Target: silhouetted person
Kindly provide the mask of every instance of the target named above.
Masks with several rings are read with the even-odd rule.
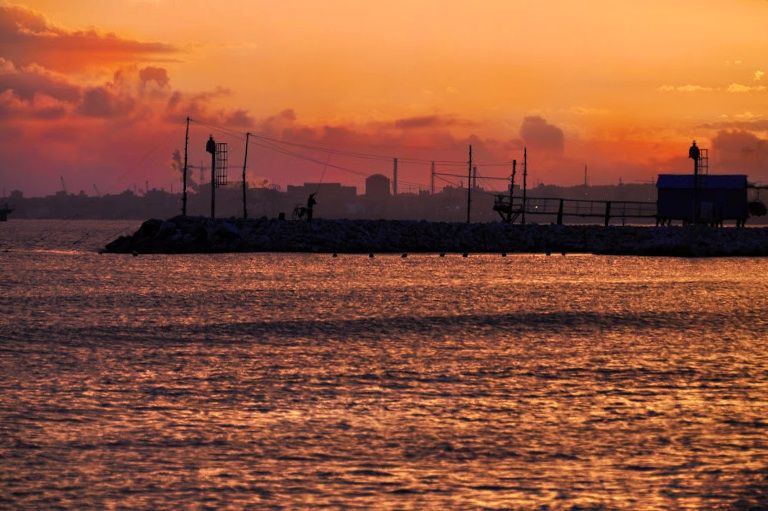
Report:
[[[306,209],[307,221],[311,223],[313,216],[313,209],[317,202],[315,198],[316,193],[311,193],[313,194],[310,194],[307,200],[307,205]]]

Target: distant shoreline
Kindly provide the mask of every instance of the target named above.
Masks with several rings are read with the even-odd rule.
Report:
[[[737,229],[733,228],[613,226],[575,225],[510,225],[498,222],[473,224],[417,221],[371,220],[316,220],[311,223],[269,219],[216,219],[178,216],[167,220],[152,219],[145,221],[134,234],[117,238],[103,249],[108,253],[166,254],[263,252],[352,253],[358,254],[411,253],[584,253],[620,255],[696,257],[752,256],[768,256],[768,228]]]

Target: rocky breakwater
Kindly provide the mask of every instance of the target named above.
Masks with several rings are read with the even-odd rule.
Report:
[[[134,235],[120,237],[107,245],[103,251],[113,253],[212,253],[235,252],[320,252],[335,253],[470,252],[527,252],[552,253],[571,252],[624,255],[703,256],[768,256],[768,228],[649,227],[529,225],[524,226],[499,223],[482,223],[474,224],[416,221],[366,220],[315,220],[311,224],[273,219],[216,219],[180,216],[165,221],[156,219],[146,220]]]

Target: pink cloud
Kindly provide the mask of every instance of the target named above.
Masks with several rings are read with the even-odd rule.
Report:
[[[139,60],[153,60],[159,57],[167,57],[177,53],[177,49],[171,45],[157,42],[143,42],[122,38],[114,34],[99,32],[95,30],[79,31],[71,31],[51,24],[43,14],[21,6],[0,4],[0,55],[22,66],[38,64],[50,69],[65,71],[79,70],[95,64],[99,65],[132,62]]]
[[[544,153],[548,156],[559,156],[564,153],[565,137],[562,129],[546,121],[544,118],[536,116],[524,117],[520,130],[520,136],[527,146],[534,151],[540,151]]]

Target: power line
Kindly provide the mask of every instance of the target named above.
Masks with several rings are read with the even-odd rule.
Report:
[[[252,142],[256,146],[267,149],[289,156],[321,165],[326,165],[326,162],[317,159],[303,154],[292,151],[289,151],[278,147],[270,146],[262,143]],[[339,170],[361,176],[367,177],[368,173],[345,167],[336,164],[328,163],[327,166]]]
[[[439,180],[444,182],[450,185],[455,187],[459,187],[459,185],[458,185],[453,181],[446,179],[440,175],[439,174],[435,174],[435,177]]]
[[[362,159],[378,160],[383,161],[391,161],[393,157],[388,155],[344,150],[326,147],[321,145],[304,143],[278,139],[262,135],[251,133],[251,137],[276,144],[288,145],[301,148]],[[431,160],[416,158],[398,158],[400,162],[423,164],[430,164],[434,161],[437,164],[445,166],[465,166],[467,162],[458,160]],[[231,129],[218,126],[205,122],[191,119],[193,122],[230,135],[240,140],[246,140],[243,135]],[[477,166],[486,167],[509,166],[513,162],[509,161],[493,162],[495,161],[483,162],[477,162]]]
[[[259,147],[277,152],[289,156],[325,166],[325,162],[308,155],[281,147],[270,141],[264,141],[260,142],[251,142]],[[370,171],[364,171],[336,164],[328,164],[327,166],[332,168],[364,177],[368,177],[370,175]],[[423,183],[410,181],[401,181],[402,183],[414,186],[425,187],[427,186]]]
[[[259,147],[277,152],[292,157],[328,167],[363,177],[368,177],[370,172],[363,171],[336,164],[324,162],[313,157],[301,153],[265,143],[252,141],[252,143]],[[403,183],[416,186],[425,187],[423,183],[404,181],[402,181]]]
[[[391,161],[392,157],[379,154],[336,149],[323,146],[278,139],[271,137],[250,133],[250,141],[240,133],[231,129],[206,122],[191,119],[191,121],[250,144],[288,156],[320,165],[323,165],[323,176],[328,167],[344,172],[363,177],[368,177],[371,171],[364,171],[346,166],[328,163],[329,159],[323,161],[305,153],[290,149],[290,147],[322,152],[328,155],[336,155],[374,161]],[[467,162],[450,160],[434,160],[434,164],[443,167],[464,167]],[[399,161],[414,164],[433,164],[433,160],[414,158],[398,158]],[[508,167],[513,162],[480,162],[475,166],[482,167]],[[455,187],[457,185],[453,182],[439,176],[464,177],[460,175],[434,172],[437,178]],[[424,183],[399,180],[404,184],[411,187],[428,188]],[[507,181],[508,177],[476,176],[481,179]]]

